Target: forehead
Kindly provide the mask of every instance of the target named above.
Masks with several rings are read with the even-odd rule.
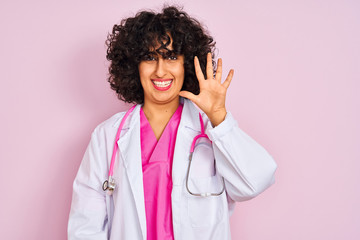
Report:
[[[173,51],[173,40],[170,34],[168,33],[166,33],[166,34],[162,36],[158,35],[153,35],[151,40],[149,46],[147,46],[149,52],[157,53],[162,54],[160,53],[165,53],[171,51]]]

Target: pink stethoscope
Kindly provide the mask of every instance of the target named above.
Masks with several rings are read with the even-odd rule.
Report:
[[[118,149],[118,145],[117,143],[120,137],[120,134],[124,124],[126,120],[129,115],[134,109],[137,106],[135,105],[129,109],[123,118],[121,122],[116,135],[115,142],[112,155],[108,176],[108,180],[105,180],[102,186],[102,189],[108,193],[106,194],[112,195],[113,192],[116,186],[116,184],[113,178],[113,171],[115,160],[116,154]],[[213,196],[218,196],[220,195],[224,192],[225,188],[225,184],[223,176],[222,179],[222,189],[220,192],[214,193],[209,192],[201,193],[195,193],[191,191],[190,190],[188,184],[189,174],[194,150],[195,150],[196,141],[200,138],[205,138],[209,140],[210,142],[210,140],[204,130],[204,125],[202,117],[200,113],[199,112],[199,116],[201,128],[201,133],[194,138],[191,146],[189,158],[189,163],[187,171],[186,180],[186,186],[187,190],[191,195],[204,197]]]

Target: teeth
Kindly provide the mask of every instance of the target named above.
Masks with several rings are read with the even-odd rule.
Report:
[[[166,87],[170,85],[172,81],[173,80],[168,80],[170,81],[151,81],[158,87]]]

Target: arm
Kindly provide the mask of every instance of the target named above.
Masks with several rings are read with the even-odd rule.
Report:
[[[212,58],[209,52],[207,58],[206,75],[206,79],[200,67],[199,61],[196,56],[194,60],[195,71],[199,82],[200,92],[197,96],[187,91],[181,91],[179,95],[187,98],[194,102],[207,116],[209,120],[207,128],[207,133],[210,139],[212,140],[217,169],[225,180],[225,185],[228,195],[234,201],[243,201],[254,197],[263,191],[274,182],[274,173],[276,169],[276,165],[271,156],[258,144],[246,134],[238,128],[237,123],[230,113],[227,113],[225,106],[225,99],[228,88],[235,72],[231,69],[225,81],[221,84],[222,68],[222,60],[218,58],[217,69],[214,79],[213,74]]]
[[[253,198],[262,192],[274,183],[274,174],[277,166],[273,159],[262,146],[257,143],[238,127],[236,121],[228,111],[224,121],[214,128],[212,126],[210,122],[208,122],[207,133],[212,142],[216,161],[216,168],[220,175],[224,177],[226,190],[230,198],[235,201],[244,201]]]
[[[73,190],[72,201],[68,225],[68,240],[92,239],[95,240],[108,239],[108,221],[106,207],[106,195],[101,186],[102,181],[104,181],[106,177],[103,176],[106,171],[101,163],[99,142],[96,135],[96,128],[92,135],[91,140],[87,148],[82,161],[76,177],[73,184]]]

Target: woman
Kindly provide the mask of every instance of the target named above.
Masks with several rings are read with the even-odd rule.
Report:
[[[175,7],[168,7],[158,14],[145,11],[139,13],[134,17],[123,20],[120,25],[115,25],[107,41],[108,46],[107,59],[111,61],[109,82],[122,101],[138,104],[129,111],[116,114],[98,126],[94,131],[73,185],[73,197],[69,220],[68,231],[68,239],[230,239],[229,218],[233,210],[235,201],[242,201],[250,199],[262,192],[274,182],[275,163],[264,149],[238,128],[237,123],[225,107],[225,96],[233,75],[232,69],[222,83],[222,60],[218,60],[215,75],[213,58],[214,44],[213,39],[203,29],[200,23]],[[102,189],[103,181],[108,178],[109,167],[111,176]],[[111,167],[113,147],[115,164]],[[104,190],[111,190],[112,195],[107,195]],[[112,179],[117,184],[112,190]]]

